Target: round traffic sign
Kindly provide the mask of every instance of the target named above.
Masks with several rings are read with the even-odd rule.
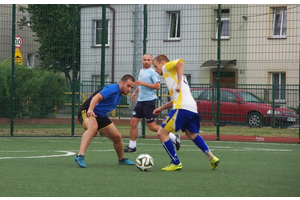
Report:
[[[21,47],[23,43],[23,38],[22,40],[21,36],[17,35],[19,36],[15,36],[15,46],[16,48],[20,48]]]

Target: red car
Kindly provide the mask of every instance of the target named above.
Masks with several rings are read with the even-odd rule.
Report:
[[[246,124],[252,127],[259,127],[264,125],[278,127],[284,127],[296,124],[298,121],[297,117],[296,112],[290,109],[277,107],[274,108],[274,116],[273,113],[273,109],[272,105],[267,103],[251,93],[238,89],[220,88],[220,106],[219,117],[220,124],[234,123],[241,124]],[[200,115],[202,120],[212,120],[216,121],[217,107],[217,89],[215,88],[213,93],[211,88],[192,88],[191,92],[197,103],[198,111]],[[271,120],[274,119],[275,123]]]

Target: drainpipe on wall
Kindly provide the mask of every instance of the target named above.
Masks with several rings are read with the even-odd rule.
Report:
[[[108,5],[107,4],[107,9],[108,7],[111,11],[112,9],[113,14],[112,35],[112,59],[111,74],[111,83],[114,83],[114,64],[115,60],[114,62],[115,52],[115,9],[112,7]]]

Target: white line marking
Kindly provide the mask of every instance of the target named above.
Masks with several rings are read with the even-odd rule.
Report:
[[[55,151],[57,152],[61,152],[66,154],[54,155],[50,155],[38,156],[34,156],[18,157],[0,157],[0,159],[7,159],[22,158],[45,158],[54,157],[69,156],[74,155],[77,153],[66,151]]]

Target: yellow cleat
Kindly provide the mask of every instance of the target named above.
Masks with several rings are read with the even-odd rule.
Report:
[[[181,162],[177,165],[176,165],[172,163],[171,163],[167,166],[164,168],[161,169],[164,171],[174,171],[181,170],[182,169],[182,165]]]
[[[217,157],[213,156],[212,160],[210,161],[211,165],[211,169],[214,170],[219,164],[219,159]]]

